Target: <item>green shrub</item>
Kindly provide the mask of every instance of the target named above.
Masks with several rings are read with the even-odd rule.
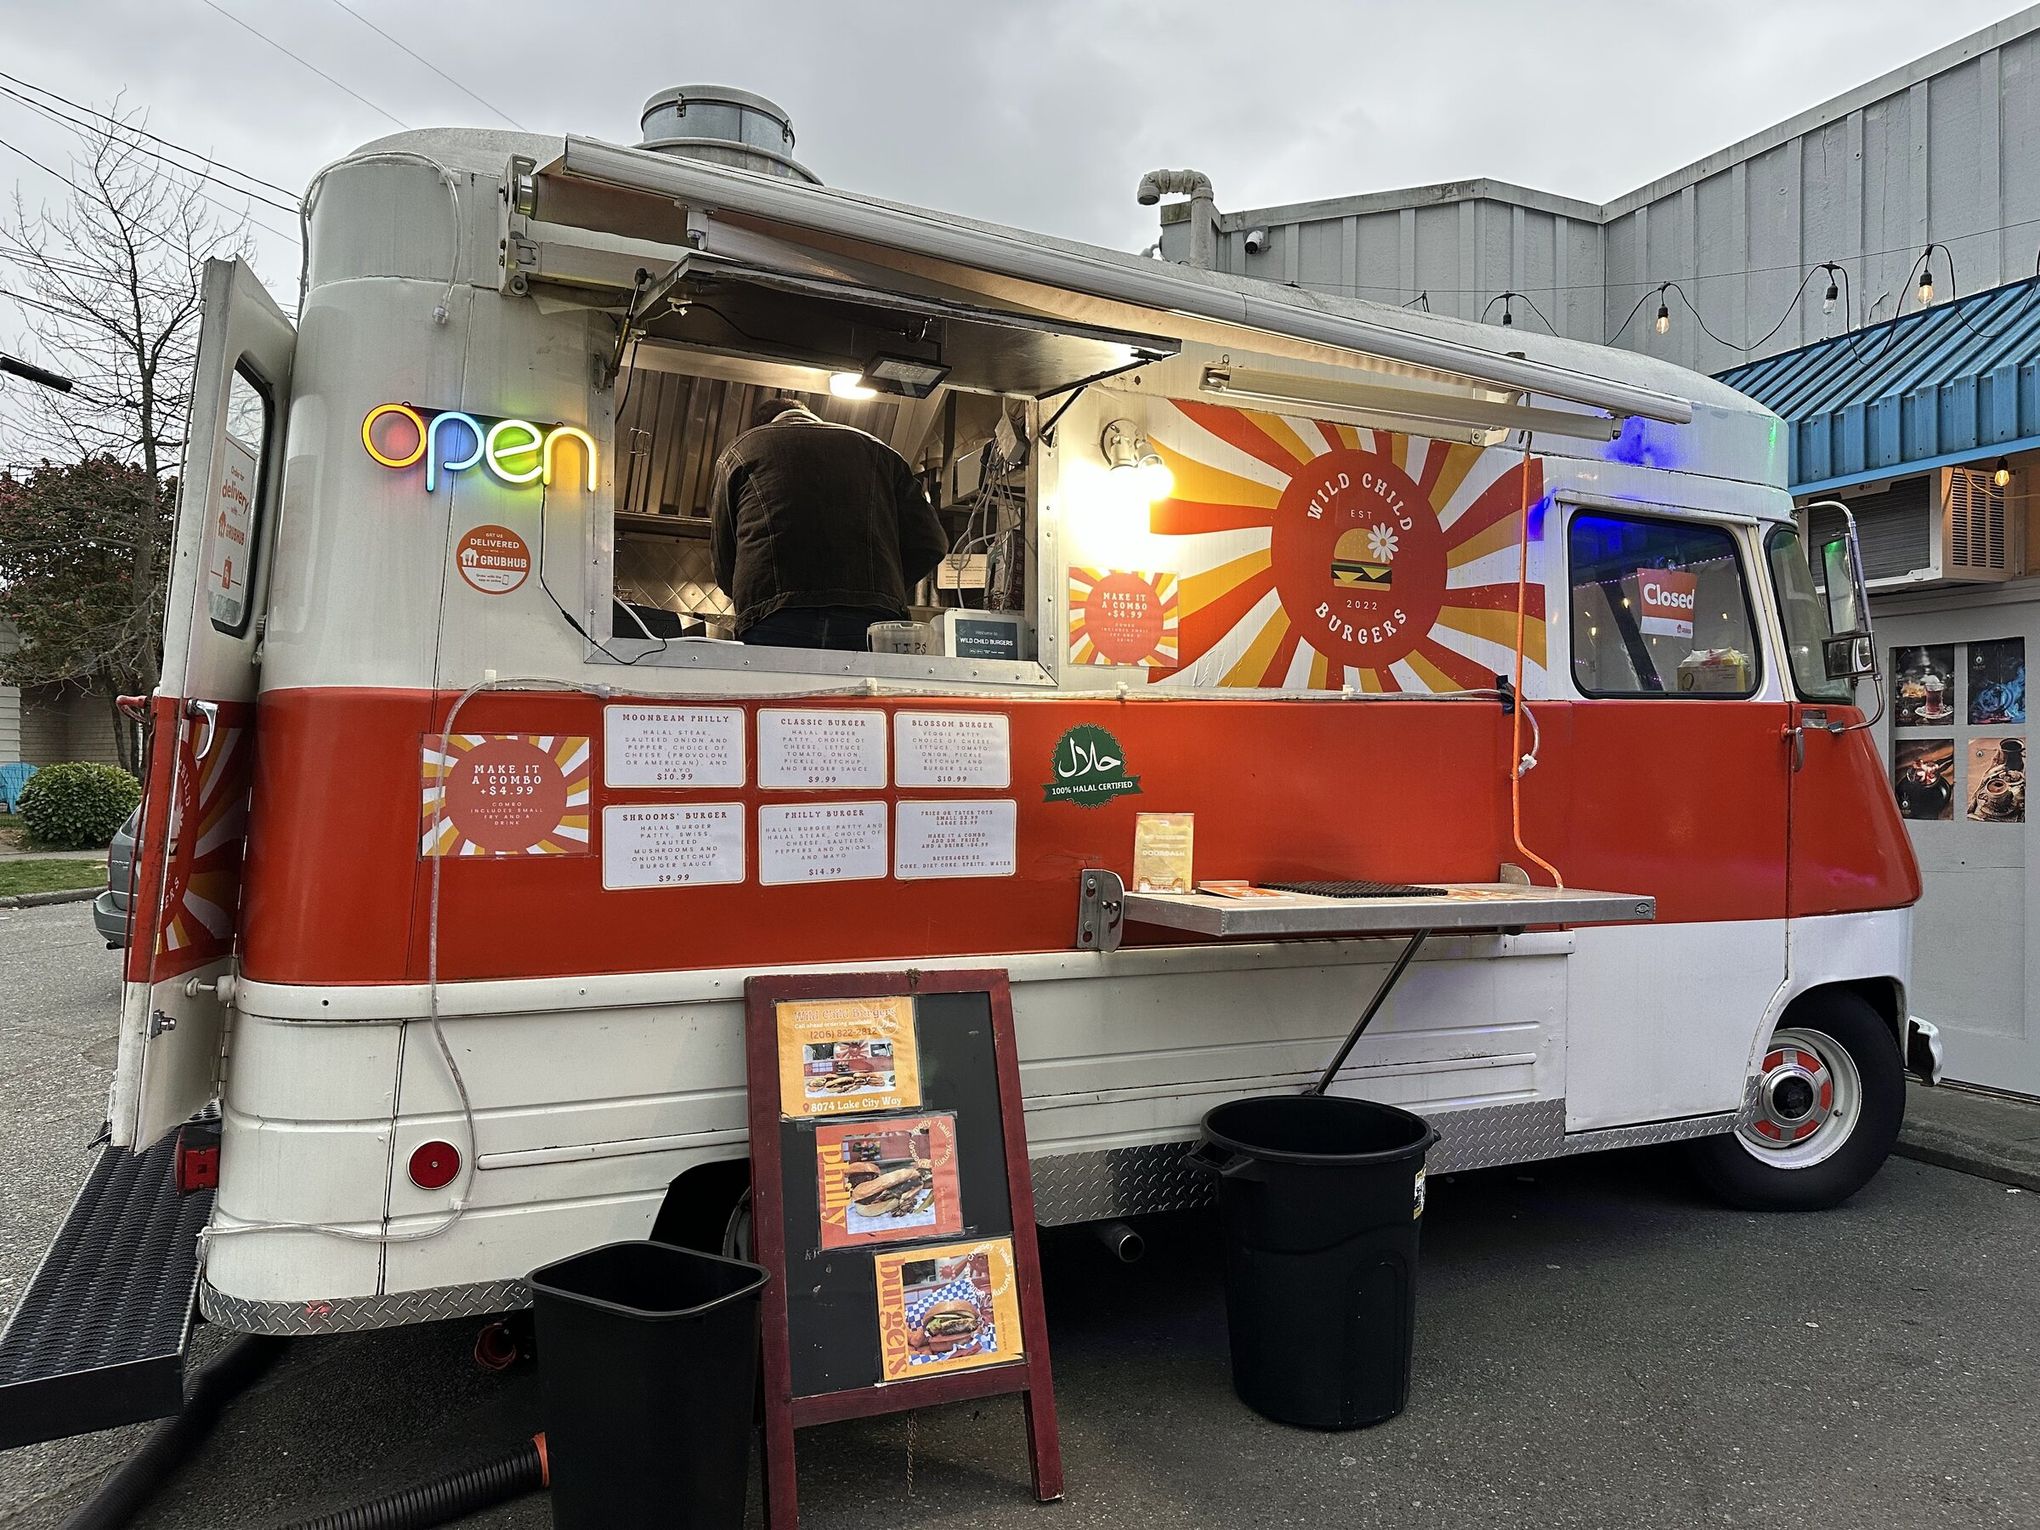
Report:
[[[20,801],[21,816],[31,841],[40,847],[63,849],[103,848],[141,799],[141,786],[131,774],[115,766],[92,763],[62,763],[40,768],[25,786]]]

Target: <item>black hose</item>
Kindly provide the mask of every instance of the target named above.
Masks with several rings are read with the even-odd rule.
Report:
[[[545,1456],[536,1437],[502,1456],[342,1510],[294,1522],[285,1530],[427,1530],[546,1486]]]
[[[195,1377],[181,1412],[159,1424],[144,1443],[105,1482],[91,1500],[64,1522],[63,1530],[123,1530],[169,1476],[189,1461],[216,1423],[226,1404],[263,1375],[281,1353],[285,1340],[261,1336],[240,1336]]]

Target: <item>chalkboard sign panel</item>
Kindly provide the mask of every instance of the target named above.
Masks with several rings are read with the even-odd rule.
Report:
[[[797,1525],[793,1448],[795,1426],[1009,1392],[1023,1393],[1038,1498],[1060,1497],[1061,1477],[1009,996],[1003,971],[756,977],[746,984],[755,1252],[773,1276],[765,1295],[766,1480],[769,1524],[779,1530]]]

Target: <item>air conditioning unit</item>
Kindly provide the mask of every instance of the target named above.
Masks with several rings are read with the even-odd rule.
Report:
[[[1945,583],[2005,581],[2018,575],[2020,564],[2019,529],[2007,503],[2006,491],[1995,486],[1991,470],[1951,467],[1833,496],[1850,506],[1862,548],[1867,586],[1874,593]],[[1805,512],[1807,540],[1815,549],[1840,528],[1840,515],[1815,508]]]

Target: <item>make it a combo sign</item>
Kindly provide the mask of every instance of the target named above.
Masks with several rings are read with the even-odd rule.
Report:
[[[771,1530],[792,1530],[798,1523],[794,1461],[795,1427],[978,1397],[1022,1394],[1037,1498],[1060,1498],[1062,1478],[1009,993],[1002,970],[755,977],[746,984],[754,1250],[772,1277],[765,1290],[764,1351],[767,1518]]]

